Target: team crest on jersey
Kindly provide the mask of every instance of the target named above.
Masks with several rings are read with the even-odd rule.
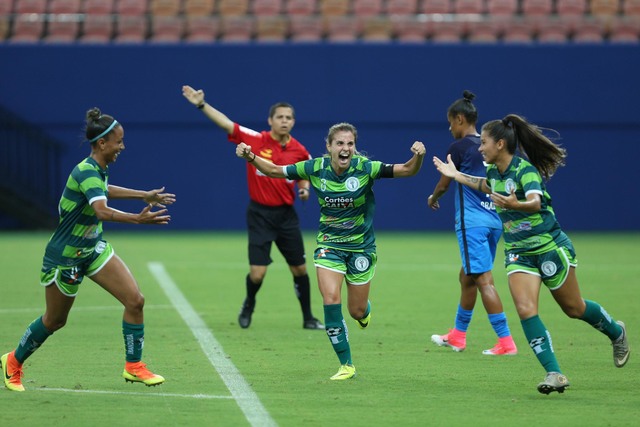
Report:
[[[558,269],[557,265],[552,261],[545,261],[541,266],[541,270],[545,276],[550,277],[556,274],[556,273]]]
[[[359,256],[355,261],[354,264],[357,270],[362,272],[367,270],[368,269],[370,264],[368,258],[367,258],[363,256]]]
[[[510,177],[505,183],[505,190],[507,194],[510,194],[515,191],[516,187],[515,183]]]
[[[357,190],[360,186],[360,181],[356,178],[354,177],[350,177],[346,180],[345,185],[348,190],[352,192]]]

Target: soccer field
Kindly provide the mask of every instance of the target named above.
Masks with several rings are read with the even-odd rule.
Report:
[[[339,383],[328,380],[340,365],[323,331],[302,330],[302,321],[290,274],[280,254],[274,249],[273,262],[260,293],[250,329],[240,329],[236,319],[245,293],[243,280],[247,272],[246,233],[186,233],[164,232],[145,234],[106,231],[105,236],[133,272],[146,298],[144,359],[152,370],[166,377],[166,384],[151,388],[123,381],[124,345],[121,331],[122,309],[117,300],[86,278],[64,329],[57,332],[25,363],[24,394],[0,389],[1,426],[142,426],[351,426],[545,426],[636,426],[640,415],[640,356],[634,353],[640,330],[638,245],[640,233],[612,234],[570,234],[579,256],[578,274],[584,299],[593,299],[626,324],[633,353],[625,368],[614,368],[610,341],[585,323],[567,318],[544,288],[540,297],[540,315],[551,332],[559,363],[572,384],[564,394],[540,395],[535,387],[545,374],[527,345],[508,290],[500,251],[493,274],[520,354],[513,357],[483,357],[481,351],[494,345],[495,337],[479,300],[467,337],[467,349],[460,354],[431,344],[430,336],[452,327],[459,294],[457,279],[459,256],[454,233],[378,233],[378,266],[371,290],[372,322],[364,332],[347,318],[357,378]],[[47,233],[0,233],[0,267],[3,272],[0,288],[0,354],[14,349],[28,324],[44,311],[44,290],[37,284]],[[314,315],[322,319],[322,305],[312,265],[309,261]],[[309,258],[314,248],[314,236],[308,233],[305,244]]]

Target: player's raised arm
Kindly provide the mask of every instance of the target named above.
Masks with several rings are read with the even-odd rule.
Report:
[[[394,164],[393,169],[393,177],[408,177],[416,175],[420,169],[422,165],[424,157],[426,153],[426,149],[423,143],[419,141],[415,141],[411,147],[411,151],[413,154],[412,158],[403,164]]]
[[[199,109],[212,121],[228,134],[232,134],[234,129],[234,122],[220,111],[216,109],[205,101],[205,95],[203,90],[196,90],[190,86],[184,85],[182,88],[182,94],[188,101]]]
[[[461,184],[466,185],[479,191],[489,194],[492,192],[490,187],[486,183],[486,178],[468,175],[460,172],[456,169],[455,165],[452,160],[450,155],[448,155],[446,163],[435,156],[433,158],[434,165],[439,172]]]
[[[284,178],[286,177],[283,170],[283,166],[278,166],[258,156],[251,151],[251,146],[244,143],[239,143],[236,147],[236,156],[243,158],[254,165],[258,170],[267,176],[274,178]]]

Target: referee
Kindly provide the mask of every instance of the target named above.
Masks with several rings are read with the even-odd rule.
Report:
[[[247,220],[249,239],[248,249],[250,270],[246,278],[246,297],[242,305],[238,320],[241,329],[250,327],[256,303],[256,295],[261,287],[269,265],[272,261],[270,255],[271,247],[274,242],[285,259],[293,276],[295,294],[300,303],[303,317],[303,329],[325,330],[324,325],[312,315],[310,297],[310,282],[306,267],[303,240],[298,217],[293,205],[295,200],[295,185],[293,181],[270,178],[260,173],[251,163],[247,163],[247,178],[250,201],[247,211]],[[291,164],[312,158],[306,148],[289,134],[295,123],[295,113],[291,104],[280,102],[270,108],[268,121],[271,130],[258,132],[241,126],[231,120],[224,114],[205,102],[204,92],[185,85],[182,89],[183,96],[228,134],[229,141],[238,144],[242,142],[252,146],[254,151],[276,164]],[[310,181],[298,180],[298,196],[303,202],[309,198]]]

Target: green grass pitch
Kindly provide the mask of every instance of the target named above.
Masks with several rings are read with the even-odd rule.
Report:
[[[564,394],[539,395],[535,387],[545,374],[526,342],[509,293],[500,248],[493,273],[520,353],[513,357],[486,357],[480,351],[493,346],[496,340],[479,299],[467,337],[467,349],[460,354],[431,344],[430,336],[452,327],[459,294],[457,279],[459,257],[454,233],[378,233],[378,268],[371,288],[372,322],[368,330],[359,330],[352,319],[347,319],[357,378],[336,383],[327,379],[338,369],[338,361],[323,331],[305,331],[288,269],[276,249],[249,329],[243,330],[236,323],[243,297],[247,262],[245,233],[108,232],[104,234],[135,275],[146,298],[144,359],[152,370],[166,377],[166,384],[153,388],[123,382],[124,346],[121,331],[122,309],[117,301],[87,278],[83,283],[66,327],[52,336],[25,364],[25,394],[0,389],[1,426],[250,426],[452,426],[456,425],[489,426],[635,426],[640,416],[640,356],[636,354],[640,330],[638,233],[614,234],[571,233],[579,258],[578,276],[584,298],[596,300],[613,316],[626,322],[633,354],[625,369],[614,368],[609,340],[583,322],[566,318],[545,288],[540,295],[540,315],[551,332],[559,363],[572,385]],[[0,233],[0,353],[13,350],[28,324],[44,311],[44,292],[37,280],[48,233]],[[322,319],[322,305],[312,265],[309,261],[314,314]],[[169,291],[152,266],[160,267],[174,289]],[[305,242],[309,258],[314,248],[313,234],[307,234]]]

